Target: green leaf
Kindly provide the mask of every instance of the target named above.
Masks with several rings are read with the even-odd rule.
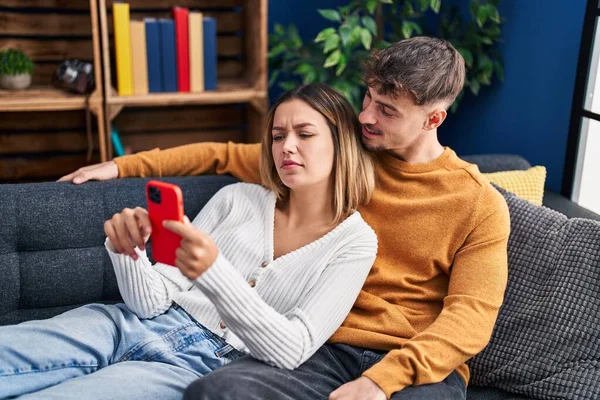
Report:
[[[377,0],[368,0],[367,3],[367,9],[371,15],[372,14],[375,12],[378,3]]]
[[[420,35],[424,32],[423,31],[420,25],[415,22],[411,21],[407,22],[409,23],[413,30],[416,34],[416,35]]]
[[[429,0],[417,0],[417,4],[421,12],[425,12],[429,6]]]
[[[371,32],[367,29],[362,27],[361,32],[361,41],[363,45],[363,46],[366,50],[370,50],[372,42],[372,36]]]
[[[279,85],[279,87],[286,91],[288,91],[293,89],[298,85],[294,82],[280,82]]]
[[[276,46],[271,49],[268,53],[268,58],[272,58],[277,56],[284,52],[286,50],[286,46],[285,43],[278,43]]]
[[[479,1],[477,0],[472,0],[469,7],[471,15],[473,19],[476,19],[477,15],[477,11],[479,7]]]
[[[403,21],[401,29],[402,34],[404,39],[407,39],[411,37],[413,29],[411,25],[407,22],[409,21]]]
[[[335,22],[341,22],[341,16],[338,11],[331,9],[318,9],[319,14],[326,19]]]
[[[312,72],[314,71],[314,67],[310,64],[306,63],[302,63],[304,64],[300,64],[294,71],[294,74],[301,75],[305,75],[310,72]]]
[[[332,27],[329,27],[319,32],[314,41],[316,43],[327,40],[331,35],[336,34],[336,30]]]
[[[345,69],[347,65],[347,58],[343,53],[340,57],[337,68],[336,69],[336,76],[340,76]]]
[[[345,24],[339,28],[339,36],[341,37],[342,45],[346,46],[349,40],[352,33],[353,29],[352,27]]]
[[[499,80],[504,81],[504,72],[503,65],[498,61],[494,61],[494,70]]]
[[[325,61],[323,67],[328,68],[337,65],[342,55],[339,49],[330,54]]]
[[[477,10],[477,14],[476,21],[479,27],[482,28],[488,18],[488,9],[484,6],[482,6]]]
[[[500,36],[501,32],[500,27],[497,25],[492,25],[492,26],[485,30],[485,33],[492,38],[499,36]]]
[[[281,70],[277,69],[278,70],[273,70],[270,75],[271,75],[267,86],[272,87],[275,82],[278,78],[281,72]]]
[[[438,14],[441,8],[441,0],[430,0],[430,6],[433,11],[437,14]]]
[[[480,39],[481,42],[487,45],[493,45],[493,40],[488,37],[482,36]]]
[[[393,4],[393,0],[378,0],[381,2],[379,3],[386,4]]]
[[[355,46],[355,45],[360,43],[363,28],[359,27],[361,26],[355,25],[357,26],[354,26],[349,39],[348,44],[351,47]]]
[[[325,54],[329,53],[333,49],[337,48],[340,42],[340,38],[338,34],[336,33],[335,33],[327,39],[324,46],[323,53]]]
[[[486,5],[487,9],[488,18],[492,21],[496,23],[500,23],[501,21],[498,10],[493,4],[488,4]]]
[[[284,29],[282,25],[278,23],[274,25],[274,32],[278,35],[283,36],[284,34]]]
[[[377,25],[375,21],[372,17],[368,16],[364,16],[361,20],[363,26],[369,30],[372,34],[374,36],[378,35],[377,34]]]
[[[457,48],[458,52],[463,56],[465,63],[465,64],[467,67],[471,67],[473,63],[473,57],[472,53],[468,49],[462,48]]]
[[[480,90],[480,85],[479,81],[475,80],[472,80],[470,84],[470,88],[472,93],[477,96]]]

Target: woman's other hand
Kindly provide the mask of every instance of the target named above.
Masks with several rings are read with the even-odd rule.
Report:
[[[105,234],[110,240],[116,252],[120,254],[125,254],[137,260],[138,256],[135,251],[136,246],[145,251],[145,246],[152,231],[151,223],[147,211],[139,206],[134,209],[126,208],[121,212],[113,215],[113,217],[105,222],[104,227]]]
[[[191,224],[187,216],[184,216],[184,222],[172,221],[165,221],[163,224],[164,227],[182,237],[181,244],[176,253],[176,266],[182,273],[182,274],[190,279],[196,279],[206,271],[215,261],[219,252],[217,247],[211,237],[197,229]]]

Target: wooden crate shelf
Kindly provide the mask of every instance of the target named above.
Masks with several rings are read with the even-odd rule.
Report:
[[[0,118],[15,122],[4,126],[4,130],[0,130],[0,138],[4,145],[0,167],[0,180],[35,179],[60,176],[68,166],[83,166],[99,159],[103,161],[107,159],[106,145],[102,67],[100,47],[100,34],[96,0],[83,1],[71,0],[6,0],[1,3],[4,9],[0,16],[0,33],[4,37],[0,44],[0,50],[11,48],[19,49],[32,58],[36,66],[32,77],[33,85],[26,90],[14,91],[0,90]],[[51,114],[81,110],[82,117],[87,109],[92,116],[94,130],[90,132],[95,141],[93,147],[100,152],[90,160],[85,156],[75,156],[66,150],[63,155],[56,154],[56,144],[64,143],[66,135],[58,129],[54,135],[47,132],[54,119]],[[96,87],[89,96],[74,94],[51,86],[51,77],[63,60],[75,58],[93,63]],[[13,116],[28,112],[37,113],[33,118],[43,115],[40,133],[27,129]],[[66,147],[85,150],[79,143],[85,136],[85,121],[79,134],[71,133],[77,146]],[[45,164],[39,161],[44,158],[47,153],[50,161]],[[32,161],[31,154],[39,155],[40,160]],[[21,156],[28,151],[29,157]],[[33,140],[28,147],[27,140]]]
[[[25,111],[53,111],[76,110],[84,110],[86,107],[85,95],[71,94],[66,92],[49,86],[33,86],[25,90],[14,91],[4,90],[0,90],[0,112]],[[89,99],[90,106],[98,105],[102,105],[102,97],[96,96]]]
[[[110,160],[113,156],[110,136],[113,122],[118,127],[125,145],[138,151],[156,146],[165,147],[200,141],[222,141],[231,140],[253,142],[260,140],[268,106],[267,73],[267,0],[129,0],[132,19],[171,17],[171,7],[178,6],[200,11],[217,19],[218,90],[195,93],[155,93],[143,96],[118,96],[115,88],[114,43],[112,13],[113,0],[3,0],[0,16],[0,49],[17,48],[31,56],[36,65],[31,88],[21,91],[0,91],[0,181],[25,181],[53,177],[93,162]],[[77,59],[93,63],[97,88],[87,97],[51,87],[51,76],[61,62],[67,59]],[[90,146],[85,134],[90,118],[85,109],[92,113],[94,147]],[[87,148],[95,150],[91,159],[84,154]],[[69,118],[65,122],[57,118]],[[26,118],[27,112],[34,114]]]
[[[184,105],[219,104],[242,103],[248,103],[255,99],[264,97],[264,92],[250,87],[245,81],[228,81],[220,82],[216,91],[209,91],[194,93],[153,93],[141,96],[120,96],[116,95],[108,100],[106,104],[133,106],[161,106]]]
[[[170,18],[173,5],[201,11],[206,15],[214,17],[217,21],[217,31],[218,77],[217,90],[194,93],[153,93],[145,95],[119,96],[115,89],[116,85],[112,12],[113,0],[97,0],[102,41],[103,80],[105,87],[105,123],[108,158],[112,158],[112,147],[109,140],[112,123],[123,125],[118,129],[125,132],[136,129],[137,122],[130,122],[129,126],[125,126],[123,120],[116,118],[124,108],[194,106],[224,106],[235,104],[246,104],[246,118],[242,125],[246,127],[247,132],[239,137],[251,142],[260,141],[268,104],[267,73],[267,0],[126,0],[130,7],[130,18],[140,20],[146,17],[159,18]],[[170,128],[168,122],[163,122],[164,135],[172,136],[172,139],[157,140],[157,133],[146,136],[142,134],[130,135],[126,141],[135,149],[147,148],[150,144],[170,143],[179,145],[208,138],[212,140],[236,137],[232,131],[223,131],[221,136],[213,132],[180,133]]]

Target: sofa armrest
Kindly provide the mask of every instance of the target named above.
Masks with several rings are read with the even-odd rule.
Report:
[[[559,212],[570,218],[586,218],[600,221],[600,215],[597,214],[579,205],[565,197],[553,191],[546,189],[544,193],[543,205]]]

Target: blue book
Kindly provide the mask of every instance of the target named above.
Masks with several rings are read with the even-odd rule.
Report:
[[[203,44],[204,52],[203,54],[204,58],[204,72],[205,90],[216,90],[217,86],[217,33],[216,20],[211,17],[203,17],[203,38],[204,42]]]
[[[146,18],[145,20],[147,58],[148,82],[149,92],[152,93],[164,92],[164,87],[162,73],[161,56],[159,23],[156,19],[150,18]]]
[[[125,155],[125,151],[121,141],[120,138],[117,128],[113,125],[111,128],[111,138],[114,148],[115,152],[117,156],[121,156]]]
[[[159,19],[160,31],[160,45],[161,53],[163,83],[165,92],[178,92],[177,81],[176,49],[174,20],[168,19]]]

